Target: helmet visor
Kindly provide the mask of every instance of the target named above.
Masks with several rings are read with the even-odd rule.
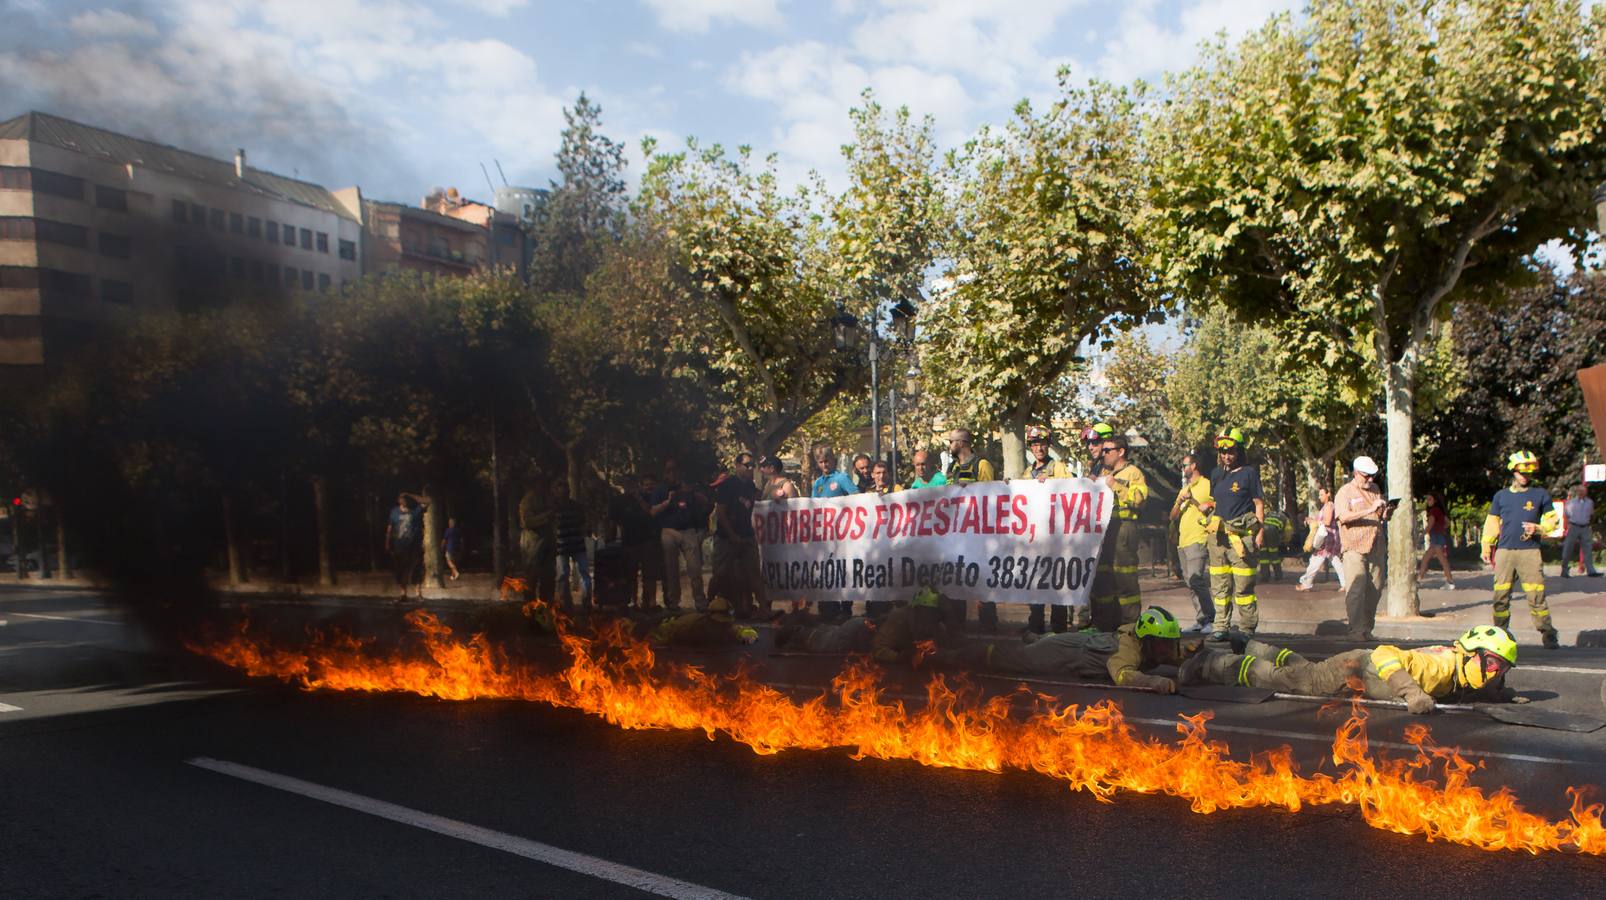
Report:
[[[1238,441],[1228,436],[1222,435],[1215,438],[1214,447],[1219,450],[1232,449],[1238,447]]]
[[[1536,462],[1520,462],[1513,466],[1513,470],[1525,474],[1531,474],[1536,473],[1539,469],[1539,464]]]

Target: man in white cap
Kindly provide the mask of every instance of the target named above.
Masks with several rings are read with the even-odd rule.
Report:
[[[1371,640],[1377,607],[1381,596],[1387,545],[1382,533],[1391,511],[1377,484],[1378,464],[1368,456],[1356,457],[1352,465],[1353,479],[1339,488],[1334,500],[1339,531],[1346,596],[1349,638],[1353,640]]]

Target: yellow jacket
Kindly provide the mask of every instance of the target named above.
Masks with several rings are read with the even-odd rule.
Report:
[[[1455,650],[1449,646],[1439,646],[1408,650],[1383,644],[1372,651],[1371,661],[1380,678],[1386,680],[1394,672],[1403,669],[1426,693],[1435,698],[1445,697],[1455,689],[1455,671],[1458,659]]]
[[[1184,547],[1206,543],[1210,516],[1202,511],[1203,507],[1212,502],[1209,479],[1200,477],[1190,485],[1185,484],[1178,493],[1176,504],[1182,505],[1182,509],[1178,516],[1178,547]],[[1184,503],[1191,500],[1191,504]]]
[[[1149,491],[1145,476],[1139,468],[1129,462],[1120,468],[1108,474],[1109,485],[1115,496],[1114,518],[1127,519],[1137,519],[1138,510],[1149,495]]]

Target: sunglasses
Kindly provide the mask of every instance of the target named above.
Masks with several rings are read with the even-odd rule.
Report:
[[[1100,451],[1101,454],[1108,454],[1118,452],[1120,448],[1112,447],[1102,448]]]

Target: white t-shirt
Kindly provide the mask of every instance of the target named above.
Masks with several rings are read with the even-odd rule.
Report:
[[[1587,526],[1591,521],[1594,510],[1594,505],[1592,499],[1587,497],[1570,499],[1565,502],[1565,511],[1569,523],[1575,526]]]

